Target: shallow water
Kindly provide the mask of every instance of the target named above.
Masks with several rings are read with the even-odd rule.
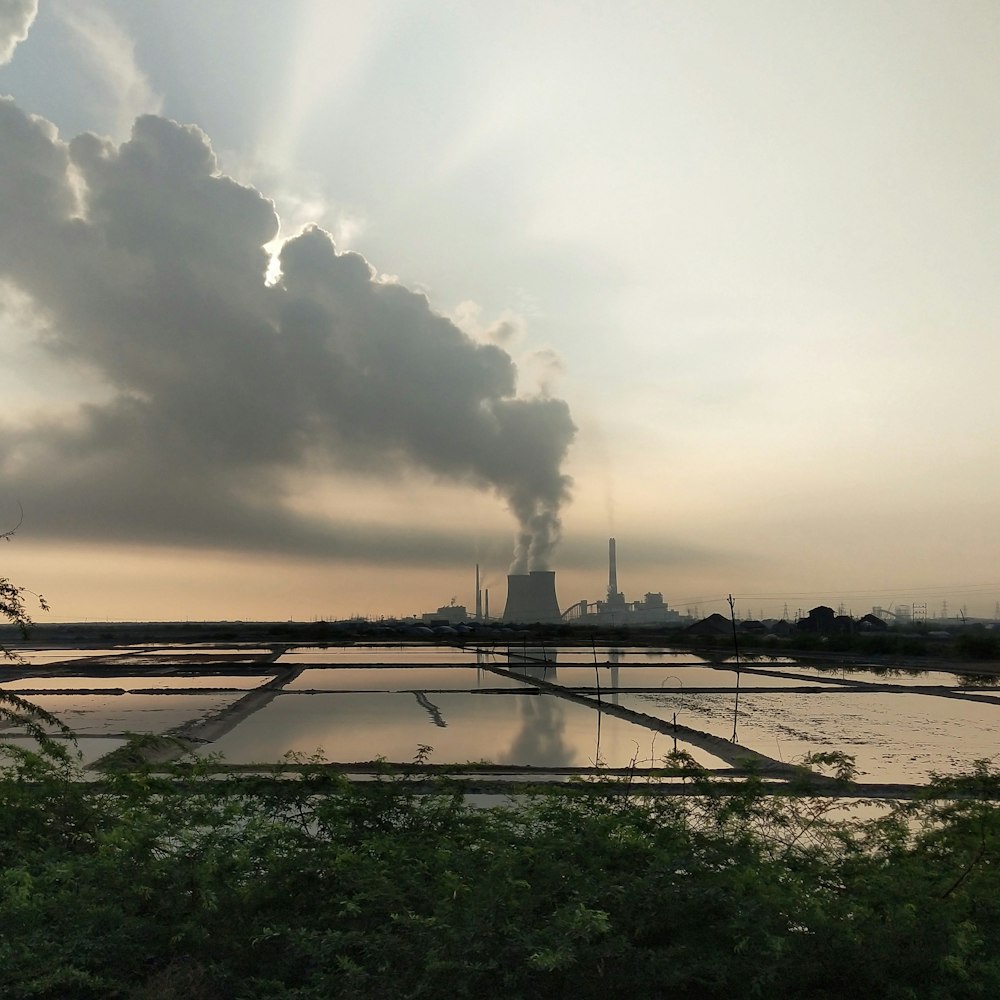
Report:
[[[881,685],[891,685],[895,687],[923,687],[932,686],[955,687],[963,686],[963,679],[961,675],[941,670],[912,670],[897,668],[873,669],[869,667],[832,666],[828,668],[824,667],[789,665],[780,667],[782,672],[806,678],[845,680]]]
[[[703,664],[707,660],[688,652],[638,647],[618,647],[546,646],[522,644],[470,642],[463,648],[445,645],[429,646],[392,644],[320,647],[296,647],[281,655],[279,663],[328,664],[422,664],[443,663],[495,665],[505,666],[520,662],[534,663],[549,660],[572,662],[581,665],[619,663],[631,665],[676,663]]]
[[[499,764],[559,767],[590,767],[599,760],[610,767],[625,767],[634,759],[657,759],[669,750],[663,738],[643,728],[546,694],[483,694],[443,692],[425,696],[423,702],[413,693],[286,694],[282,696],[214,743],[206,746],[205,752],[220,752],[228,761],[246,763],[277,760],[288,750],[308,754],[320,751],[326,759],[343,762],[379,759],[401,762],[413,760],[420,745],[432,745],[431,762],[460,763],[485,760]],[[696,759],[710,767],[725,767],[721,761],[699,751],[691,750]]]
[[[0,684],[0,689],[20,694],[26,691],[49,692],[63,690],[137,689],[170,691],[181,689],[217,688],[222,689],[251,690],[271,680],[273,675],[234,676],[217,674],[177,675],[164,676],[157,674],[134,674],[89,676],[77,675],[31,676]]]
[[[463,650],[448,646],[411,646],[387,645],[383,646],[317,647],[299,647],[282,654],[277,661],[280,665],[295,664],[314,664],[327,663],[335,665],[360,664],[434,664],[438,663],[473,664],[493,659],[485,654],[479,654],[473,649]]]
[[[172,666],[188,669],[204,666],[208,668],[222,666],[257,665],[268,662],[274,653],[267,651],[232,651],[222,654],[217,654],[210,651],[203,651],[192,653],[179,651],[165,652],[128,652],[100,658],[94,665],[109,668],[142,667],[163,668]]]
[[[67,739],[67,749],[72,760],[84,767],[88,766],[107,754],[122,746],[127,742],[125,738],[101,737],[77,739],[75,747]],[[34,740],[28,737],[4,735],[4,740],[16,746],[34,751],[38,747]],[[0,767],[12,761],[12,755],[0,748]]]
[[[286,691],[383,691],[450,690],[470,691],[480,689],[513,688],[521,686],[521,682],[507,678],[488,669],[456,665],[432,667],[421,666],[403,667],[388,666],[316,668],[303,670],[301,674],[284,686]]]
[[[99,659],[109,656],[121,655],[125,651],[121,648],[113,649],[90,649],[84,650],[62,649],[24,649],[14,648],[13,651],[18,658],[31,666],[48,665],[61,662],[70,662],[88,659]],[[15,661],[7,659],[0,659],[0,666],[17,669],[18,665]]]
[[[422,743],[435,747],[430,760],[442,763],[487,759],[499,764],[588,768],[598,757],[609,766],[656,762],[672,747],[672,738],[600,713],[596,693],[589,708],[536,690],[536,678],[565,687],[595,688],[599,677],[602,699],[670,722],[676,710],[679,723],[728,739],[732,735],[735,671],[699,662],[688,653],[630,647],[597,647],[597,668],[587,647],[498,646],[485,651],[439,646],[368,645],[348,647],[303,647],[286,655],[276,670],[297,662],[306,668],[262,708],[240,721],[205,752],[223,751],[233,762],[276,761],[289,749],[309,754],[321,746],[327,757],[347,763],[375,758],[411,761]],[[943,670],[918,674],[817,667],[754,660],[755,673],[742,670],[738,742],[786,762],[815,751],[840,750],[854,755],[869,781],[923,781],[933,772],[955,772],[995,753],[1000,707],[987,701],[1000,693],[991,686],[962,699],[918,692],[913,688],[945,684],[955,691],[964,679]],[[247,657],[269,658],[269,648],[156,647],[110,650],[33,650],[38,669],[2,685],[6,691],[46,691],[30,697],[81,733],[88,745],[127,732],[160,733],[228,707],[275,675],[242,673]],[[846,690],[836,678],[891,685],[891,691]],[[747,691],[748,687],[812,686],[812,692]],[[512,671],[522,679],[505,678],[488,669],[491,663]],[[707,767],[725,766],[705,753],[691,751]],[[74,662],[61,669],[43,662],[48,656]],[[0,728],[3,739],[18,738],[15,728]],[[697,693],[697,687],[728,688],[714,693]],[[109,693],[153,688],[163,693]],[[652,688],[648,694],[629,693],[628,687]],[[319,668],[310,663],[362,664]],[[234,688],[229,692],[208,693],[208,688]],[[794,678],[772,676],[770,667]],[[178,688],[205,692],[178,694]]]
[[[198,719],[228,706],[242,695],[240,691],[228,695],[159,695],[129,694],[115,695],[47,694],[29,698],[31,703],[55,715],[77,733],[106,736],[128,733],[145,733],[160,734],[191,720]],[[18,731],[8,722],[0,722],[0,735]]]
[[[674,690],[689,688],[736,688],[737,674],[735,670],[702,666],[670,664],[665,666],[646,665],[642,666],[566,666],[559,664],[532,675],[547,681],[569,687],[600,688],[604,690],[619,688],[660,688]],[[806,676],[799,681],[742,671],[739,678],[740,688],[761,687],[826,686],[822,680]]]
[[[1000,722],[1000,707],[914,693],[875,693],[864,695],[822,691],[812,694],[753,694],[741,696],[737,721],[737,740],[743,745],[777,759],[796,762],[809,753],[839,751],[853,755],[865,781],[925,782],[933,772],[948,773],[969,769],[976,760],[997,755],[996,729]],[[731,697],[677,693],[620,695],[621,705],[670,721],[676,711],[678,723],[728,739],[732,736],[735,699]]]

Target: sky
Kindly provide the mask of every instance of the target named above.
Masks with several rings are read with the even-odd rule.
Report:
[[[605,596],[608,537],[617,537],[619,586],[630,600],[660,591],[669,605],[705,615],[732,593],[748,618],[828,604],[856,613],[911,603],[993,618],[1000,596],[998,555],[1000,362],[1000,8],[994,2],[717,0],[701,3],[490,3],[216,0],[0,0],[0,297],[0,529],[19,523],[0,572],[49,599],[48,620],[267,619],[400,615],[473,602],[476,563],[498,613],[510,569],[554,568],[561,607]]]

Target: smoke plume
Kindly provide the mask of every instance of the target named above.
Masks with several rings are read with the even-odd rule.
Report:
[[[283,243],[278,280],[265,281],[270,259],[264,248],[279,232],[274,207],[261,193],[222,174],[205,133],[152,114],[136,119],[130,139],[120,145],[87,133],[65,142],[50,123],[25,114],[11,99],[0,99],[0,278],[32,301],[48,349],[66,363],[89,372],[105,387],[104,400],[81,405],[72,418],[7,426],[0,437],[0,472],[49,535],[124,540],[246,545],[275,532],[293,545],[326,545],[330,526],[294,512],[288,501],[290,476],[300,472],[348,470],[396,480],[408,467],[497,493],[518,521],[514,569],[544,568],[559,534],[559,512],[570,482],[560,469],[575,430],[566,402],[545,395],[519,397],[513,358],[496,344],[475,341],[431,308],[425,296],[379,276],[362,255],[338,252],[329,234],[312,226]]]

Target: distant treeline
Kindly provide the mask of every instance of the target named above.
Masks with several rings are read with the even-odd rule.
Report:
[[[972,661],[1000,660],[1000,630],[987,629],[981,623],[950,630],[947,637],[929,635],[927,629],[892,627],[883,632],[860,632],[823,635],[799,630],[785,637],[739,634],[738,649],[745,653],[777,652],[785,656],[793,653],[812,654],[821,653],[860,654],[866,656],[936,658]],[[733,652],[733,636],[695,637],[679,633],[674,638],[675,643],[688,647]]]
[[[693,635],[686,628],[641,626],[586,626],[563,624],[545,624],[521,626],[483,626],[464,636],[425,636],[403,623],[353,620],[338,622],[109,622],[33,624],[29,637],[32,644],[85,647],[173,643],[247,643],[261,645],[344,643],[379,641],[440,644],[493,645],[532,643],[590,646],[625,645],[684,648],[724,655],[733,653],[732,634]],[[862,654],[868,656],[952,658],[971,661],[1000,660],[1000,631],[977,624],[949,628],[947,636],[929,634],[935,630],[918,624],[879,631],[824,634],[795,630],[785,636],[739,633],[739,650],[748,653]],[[0,645],[16,646],[23,639],[14,626],[0,626]]]

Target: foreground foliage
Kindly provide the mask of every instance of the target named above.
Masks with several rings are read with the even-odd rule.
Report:
[[[353,785],[319,768],[299,778],[215,779],[192,770],[178,780],[137,773],[113,775],[100,784],[79,782],[72,763],[22,751],[0,779],[0,821],[5,854],[0,879],[0,967],[7,998],[164,998],[585,997],[993,997],[1000,994],[1000,877],[1000,811],[983,797],[997,794],[997,779],[984,769],[964,782],[965,798],[912,804],[864,822],[830,818],[828,802],[767,797],[753,783],[741,794],[641,801],[628,796],[547,794],[510,808],[470,809],[456,791],[416,796],[403,778]]]

